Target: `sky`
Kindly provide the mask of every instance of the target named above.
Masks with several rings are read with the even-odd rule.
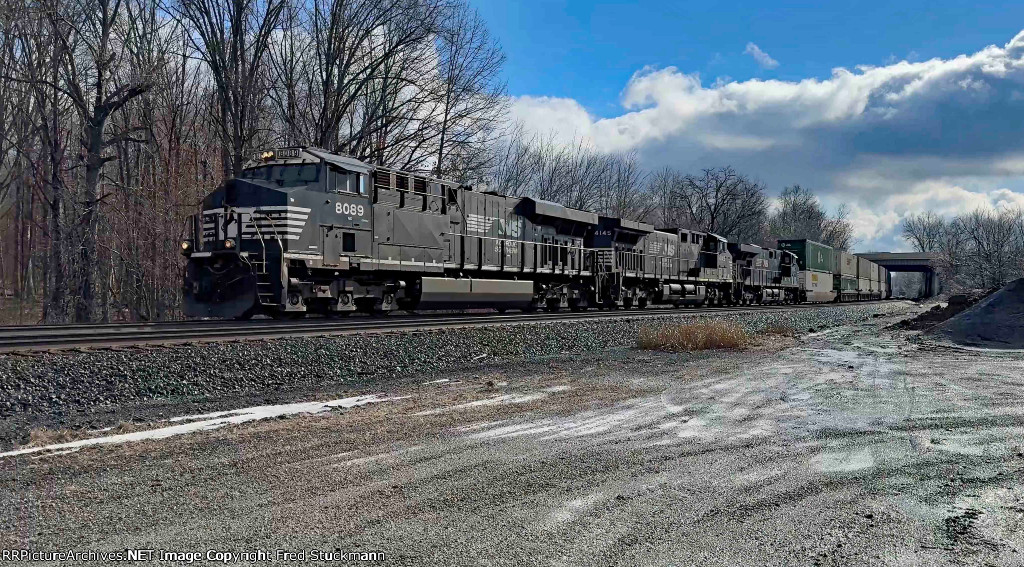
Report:
[[[855,228],[855,251],[908,249],[899,236],[899,225],[908,214],[930,210],[948,216],[980,208],[1024,206],[1024,2],[875,2],[631,2],[599,3],[564,0],[472,0],[507,55],[504,75],[512,101],[512,115],[530,131],[564,140],[583,138],[605,151],[635,151],[648,169],[670,166],[683,171],[729,165],[766,183],[773,196],[792,183],[812,188],[828,208],[847,205]]]

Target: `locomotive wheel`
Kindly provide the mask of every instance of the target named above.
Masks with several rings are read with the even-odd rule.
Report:
[[[585,311],[589,308],[589,303],[586,298],[582,298],[578,299],[571,299],[568,301],[570,310],[574,312],[578,312]]]
[[[254,315],[257,309],[255,305],[239,315],[235,317],[235,320],[243,321],[251,319]]]
[[[557,299],[548,299],[545,306],[545,310],[549,312],[555,312],[559,310],[560,305],[560,301]]]
[[[396,300],[396,304],[398,308],[407,312],[411,314],[414,314],[419,302],[418,298],[416,299],[405,298],[401,298]]]
[[[502,314],[506,313],[507,309],[508,308],[502,307],[498,307],[494,309],[497,313]]]
[[[646,297],[642,297],[637,300],[637,308],[640,309],[645,309],[648,305],[648,298]]]

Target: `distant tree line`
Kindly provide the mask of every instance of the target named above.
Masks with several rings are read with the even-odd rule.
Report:
[[[1000,208],[995,210],[978,209],[972,212],[950,218],[944,218],[932,212],[911,215],[904,220],[902,227],[902,236],[916,251],[937,253],[940,275],[948,288],[956,289],[969,288],[989,288],[1003,285],[1024,275],[1024,211],[1018,208]]]
[[[641,167],[634,152],[602,153],[579,141],[562,145],[540,135],[526,135],[515,127],[511,135],[495,146],[492,167],[482,173],[488,183],[509,194],[530,196],[559,202],[568,206],[651,223],[660,228],[685,227],[716,233],[731,240],[774,247],[778,239],[809,238],[846,251],[853,245],[853,229],[844,206],[830,213],[810,190],[799,185],[784,188],[774,206],[764,184],[727,166],[687,174],[671,168],[648,172]]]
[[[254,150],[308,143],[370,162],[470,182],[483,182],[500,191],[558,201],[569,206],[671,226],[688,226],[736,239],[769,244],[777,237],[808,237],[846,248],[851,241],[844,210],[829,216],[810,192],[797,186],[785,190],[778,207],[771,207],[764,185],[727,167],[686,174],[670,170],[644,172],[635,153],[602,153],[581,142],[563,145],[508,124],[508,98],[500,78],[505,56],[477,13],[463,0],[0,0],[0,321],[44,322],[169,319],[179,316],[182,261],[177,249],[186,216],[195,212],[202,197],[224,179],[237,173]]]

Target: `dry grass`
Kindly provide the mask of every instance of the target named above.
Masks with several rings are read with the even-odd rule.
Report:
[[[735,323],[709,320],[685,324],[659,327],[645,327],[640,330],[638,344],[640,349],[670,351],[674,352],[719,349],[735,349],[745,347],[751,343],[751,336],[741,327]]]
[[[148,428],[145,424],[138,424],[122,421],[108,429],[91,431],[68,429],[51,429],[43,427],[37,427],[30,430],[28,442],[20,448],[40,447],[71,442],[94,437],[109,436],[144,430]]]
[[[29,433],[29,439],[26,447],[37,447],[69,442],[80,438],[72,430],[66,429],[33,428]]]

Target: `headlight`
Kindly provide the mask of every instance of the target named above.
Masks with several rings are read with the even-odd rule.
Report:
[[[187,254],[191,249],[191,243],[188,241],[182,241],[181,244],[181,251],[183,254]]]
[[[232,239],[225,239],[224,244],[225,248],[230,249],[234,249],[235,245],[235,241]]]

